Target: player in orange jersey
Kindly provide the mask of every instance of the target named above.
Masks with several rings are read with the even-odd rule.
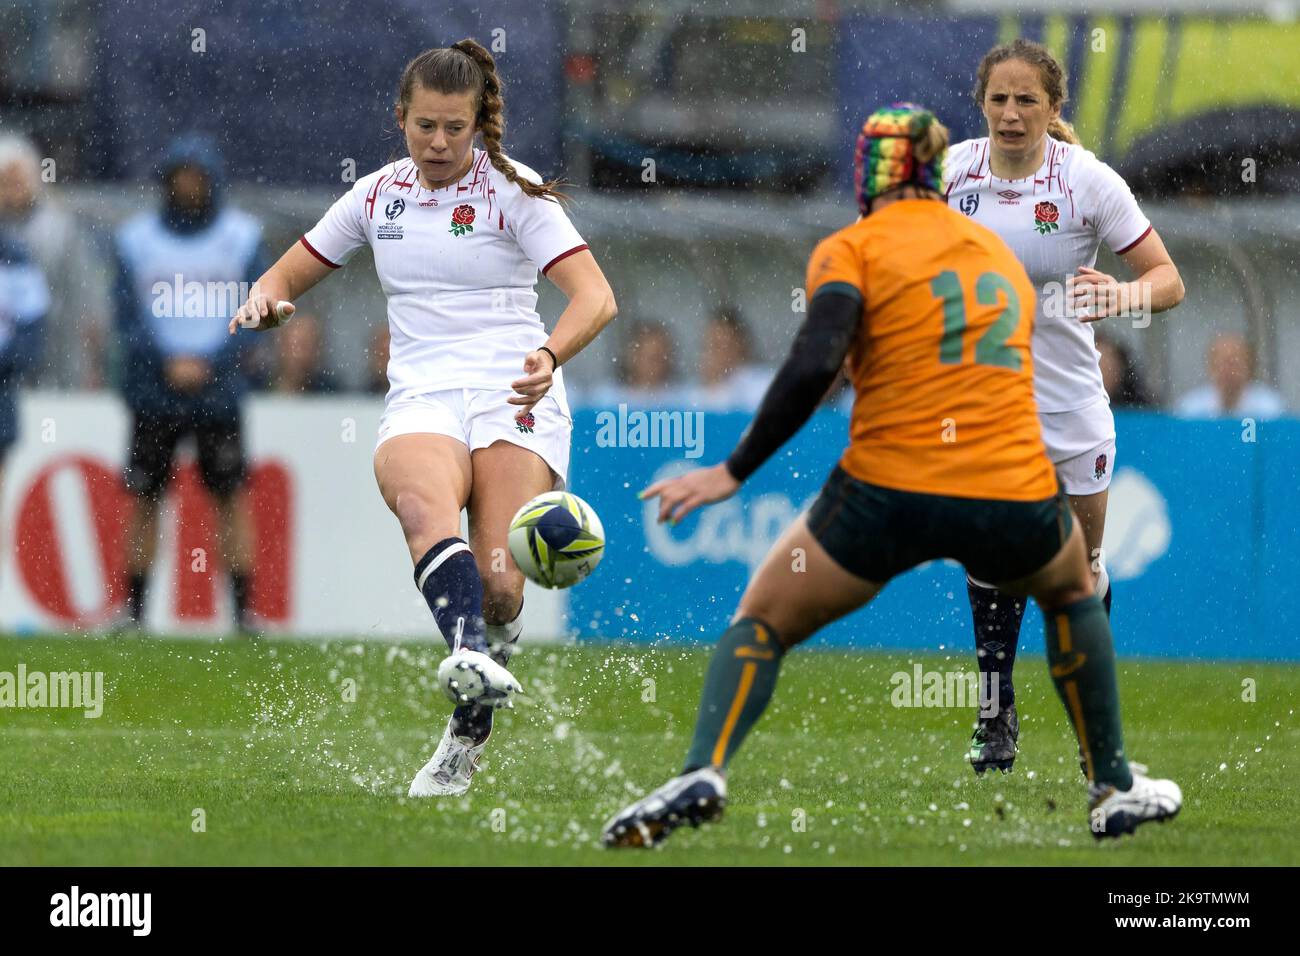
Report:
[[[890,579],[929,559],[955,558],[977,577],[1038,601],[1045,615],[1049,669],[1086,757],[1092,832],[1111,837],[1178,813],[1182,793],[1172,781],[1150,779],[1132,770],[1124,754],[1110,627],[1094,588],[1082,533],[1059,486],[1041,437],[1034,397],[1030,346],[1036,293],[1018,259],[996,234],[946,206],[939,191],[947,131],[930,112],[910,104],[898,104],[870,115],[858,140],[854,178],[862,218],[817,245],[808,269],[809,314],[750,427],[726,463],[655,483],[641,495],[660,498],[659,519],[676,522],[698,507],[725,499],[806,422],[847,357],[855,393],[848,447],[810,510],[783,533],[750,583],[709,665],[693,740],[683,773],[612,818],[601,837],[607,846],[647,846],[660,842],[679,825],[717,820],[726,804],[725,767],[771,698],[782,656],[821,627],[869,602]]]

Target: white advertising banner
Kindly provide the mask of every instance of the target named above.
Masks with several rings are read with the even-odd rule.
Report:
[[[372,455],[382,400],[361,396],[299,398],[254,395],[245,405],[244,428],[254,534],[253,611],[269,632],[315,637],[436,637],[436,629],[422,595],[415,588],[410,560],[396,520],[382,502],[373,474]],[[131,417],[114,394],[32,391],[20,396],[20,436],[5,460],[0,505],[0,630],[21,633],[107,629],[123,615],[124,530],[133,500],[121,488]],[[231,631],[229,587],[217,546],[214,513],[197,475],[191,440],[185,441],[177,456],[175,475],[160,511],[158,544],[145,610],[146,629],[157,633],[222,634]],[[565,595],[529,585],[525,597],[525,639],[557,639],[565,632]]]

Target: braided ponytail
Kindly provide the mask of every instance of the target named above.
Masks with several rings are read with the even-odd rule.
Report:
[[[1062,118],[1058,117],[1049,122],[1046,133],[1055,140],[1071,144],[1080,145],[1080,140],[1072,124]]]
[[[502,150],[505,120],[501,81],[496,69],[495,60],[487,49],[473,39],[467,38],[454,44],[449,48],[469,56],[478,67],[482,77],[482,88],[479,96],[476,123],[492,166],[530,197],[554,199],[567,197],[558,190],[563,181],[553,180],[538,184],[522,178]]]

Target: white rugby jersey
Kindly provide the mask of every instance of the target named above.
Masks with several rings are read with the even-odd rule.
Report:
[[[1007,181],[992,176],[987,137],[960,142],[949,149],[944,176],[947,203],[999,235],[1022,263],[1039,293],[1032,342],[1036,401],[1040,412],[1059,412],[1080,409],[1106,397],[1091,324],[1065,315],[1064,282],[1080,266],[1094,267],[1101,240],[1115,253],[1127,252],[1152,230],[1123,178],[1084,147],[1046,138],[1043,164],[1032,177]]]
[[[431,192],[420,184],[414,162],[406,157],[360,179],[301,240],[310,252],[330,267],[342,266],[363,243],[372,247],[378,277],[386,298],[391,341],[388,399],[451,388],[509,389],[511,382],[522,376],[524,355],[545,343],[548,335],[536,310],[538,272],[587,247],[558,202],[529,196],[492,167],[485,151],[474,149],[472,165],[461,181]],[[557,371],[551,392],[567,411],[561,372]],[[521,177],[540,183],[537,172],[512,160]]]

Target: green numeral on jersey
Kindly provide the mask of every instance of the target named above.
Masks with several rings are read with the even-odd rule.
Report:
[[[1019,298],[1011,282],[1002,275],[992,272],[984,272],[976,280],[976,298],[979,305],[997,305],[1000,292],[1006,295],[1006,305],[997,319],[977,341],[975,353],[975,363],[992,365],[1020,371],[1021,359],[1017,351],[1005,344],[1018,326],[1020,311]],[[946,364],[959,364],[962,359],[962,337],[966,327],[965,301],[958,274],[946,269],[931,281],[931,292],[943,302],[943,333],[940,344],[940,362]]]
[[[943,300],[943,334],[940,346],[940,362],[946,364],[960,364],[962,356],[962,336],[965,326],[965,314],[963,294],[957,274],[952,271],[945,271],[931,281],[931,289],[934,295]]]
[[[977,342],[975,356],[976,363],[993,365],[1017,371],[1021,370],[1021,357],[1015,350],[1007,347],[1006,342],[1015,330],[1019,320],[1019,299],[1010,281],[1000,274],[987,271],[978,277],[976,285],[976,298],[980,305],[990,306],[998,303],[999,292],[1005,294],[1007,304],[995,322]]]

